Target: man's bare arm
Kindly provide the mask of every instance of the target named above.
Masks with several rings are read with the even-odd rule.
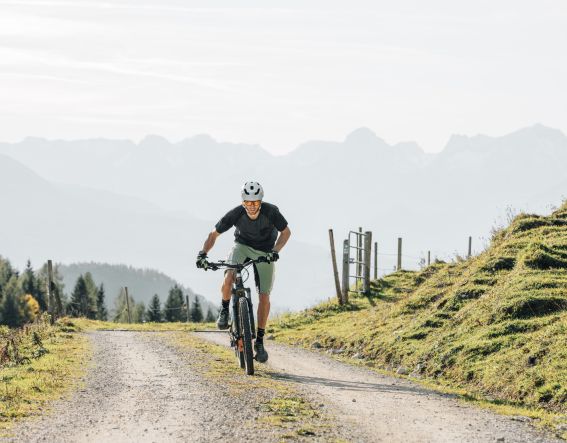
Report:
[[[219,234],[216,230],[212,230],[209,234],[205,242],[202,250],[207,254],[213,247],[218,236],[220,236],[220,232]]]
[[[281,250],[285,245],[289,239],[291,235],[291,232],[288,226],[285,229],[280,232],[277,240],[273,249],[279,253]]]

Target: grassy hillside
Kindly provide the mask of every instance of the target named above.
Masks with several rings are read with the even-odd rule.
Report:
[[[481,255],[457,263],[436,263],[418,272],[398,272],[372,283],[373,294],[369,297],[353,298],[351,306],[342,308],[332,302],[302,312],[281,317],[274,325],[273,333],[277,339],[311,346],[336,349],[343,355],[357,358],[369,365],[388,370],[392,370],[456,387],[484,397],[545,410],[563,415],[567,414],[567,202],[548,217],[524,214],[515,218],[510,226],[495,234],[490,247]]]

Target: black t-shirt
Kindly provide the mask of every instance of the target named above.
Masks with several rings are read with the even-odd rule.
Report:
[[[283,230],[289,225],[276,206],[266,202],[262,202],[258,218],[254,220],[250,219],[242,205],[236,207],[227,213],[215,226],[216,232],[223,233],[227,231],[235,225],[235,241],[261,251],[268,252],[273,249],[279,231]]]

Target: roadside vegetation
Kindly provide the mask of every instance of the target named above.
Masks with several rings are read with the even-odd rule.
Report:
[[[154,294],[148,306],[141,302],[137,302],[130,292],[127,299],[123,290],[115,299],[113,309],[108,309],[106,301],[106,290],[103,283],[97,284],[89,271],[79,275],[72,290],[67,294],[57,264],[54,269],[53,283],[52,287],[54,298],[60,301],[57,316],[66,316],[104,321],[110,320],[119,323],[172,322],[210,322],[215,320],[216,312],[209,307],[204,309],[200,296],[187,296],[179,285],[175,284],[170,288],[163,305],[158,294]],[[0,324],[14,328],[32,322],[43,313],[48,311],[47,276],[47,266],[34,270],[29,259],[24,271],[20,273],[8,260],[0,256]]]
[[[10,427],[19,419],[40,414],[47,408],[49,401],[58,399],[69,393],[79,384],[91,355],[88,340],[84,335],[78,333],[76,326],[64,318],[53,326],[49,325],[48,316],[42,316],[33,323],[17,329],[11,329],[5,326],[0,326],[0,436],[8,435]]]
[[[353,297],[349,306],[341,307],[332,301],[301,312],[282,316],[275,322],[271,332],[277,340],[326,350],[374,368],[411,376],[439,386],[450,387],[472,398],[484,399],[496,404],[527,408],[525,414],[540,418],[567,437],[567,202],[549,216],[522,214],[515,217],[509,226],[494,233],[490,247],[479,256],[450,263],[435,263],[417,272],[400,271],[373,282],[371,294],[363,297]]]

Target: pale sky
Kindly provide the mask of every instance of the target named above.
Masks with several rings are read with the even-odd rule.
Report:
[[[124,0],[0,1],[0,141],[18,141],[27,136],[70,139],[98,137],[141,139],[147,134],[159,134],[174,142],[199,133],[208,133],[218,140],[259,144],[279,155],[310,139],[341,140],[354,129],[366,125],[391,144],[414,139],[427,151],[440,151],[452,133],[501,135],[538,122],[567,132],[567,0],[418,1],[256,1]]]

